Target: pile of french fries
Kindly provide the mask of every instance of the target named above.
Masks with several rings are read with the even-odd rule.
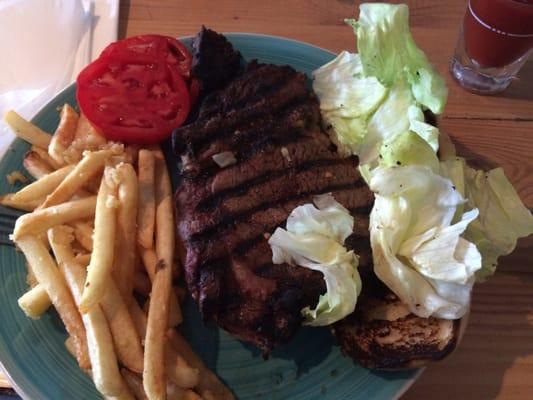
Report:
[[[233,399],[233,395],[205,365],[175,328],[182,320],[180,302],[184,290],[172,285],[180,273],[175,257],[175,233],[171,184],[163,155],[158,146],[143,148],[109,142],[93,128],[84,116],[65,103],[60,113],[60,122],[54,134],[50,135],[10,110],[4,118],[17,135],[32,145],[24,160],[24,167],[36,180],[17,192],[1,196],[0,204],[30,212],[18,218],[12,236],[13,241],[27,259],[29,289],[17,302],[30,318],[38,318],[53,304],[70,335],[65,345],[76,358],[80,367],[91,376],[98,391],[107,399]]]

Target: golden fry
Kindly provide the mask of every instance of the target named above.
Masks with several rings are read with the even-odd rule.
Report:
[[[181,398],[181,400],[202,400],[202,397],[198,394],[195,392],[191,390],[186,390]]]
[[[174,210],[172,201],[173,197],[173,193],[170,179],[165,161],[160,151],[155,154],[156,162],[155,196],[156,202],[155,249],[159,260],[163,260],[170,270],[172,269],[175,247],[175,237]]]
[[[76,357],[74,341],[72,337],[73,336],[68,336],[64,343],[67,350],[74,358]]]
[[[84,266],[88,266],[88,265],[90,262],[91,254],[88,253],[84,254],[80,253],[75,255],[75,261]]]
[[[33,319],[38,319],[51,305],[51,300],[43,286],[38,284],[29,290],[23,295],[18,299],[18,305],[24,312],[27,316]]]
[[[136,292],[145,296],[149,296],[151,291],[152,287],[150,280],[144,273],[137,271],[136,271],[133,277],[133,288]]]
[[[148,399],[144,390],[142,380],[140,376],[122,367],[121,373],[126,383],[137,400],[148,400]]]
[[[88,180],[100,170],[104,168],[106,162],[112,154],[111,150],[103,150],[99,151],[86,153],[83,158],[67,176],[62,181],[59,185],[46,199],[42,206],[43,208],[62,203],[72,198],[73,195],[86,184]]]
[[[29,150],[26,154],[23,161],[23,165],[33,178],[38,179],[42,178],[42,177],[53,172],[53,168],[41,159],[37,153]]]
[[[169,346],[167,343],[165,351],[165,368],[168,379],[175,383],[180,387],[186,389],[193,388],[198,385],[200,376],[199,369],[191,368],[181,355],[174,351],[169,351]]]
[[[74,234],[77,241],[83,248],[92,253],[93,247],[93,228],[89,223],[81,221],[75,221],[72,225],[74,229]]]
[[[164,362],[166,374],[171,381],[180,387],[185,388],[191,388],[196,386],[199,382],[200,376],[199,369],[191,367],[183,357],[177,352],[175,348],[167,344],[165,347],[165,360]],[[147,327],[148,322],[146,315],[135,300],[132,299],[129,310],[139,335],[142,339],[146,337]]]
[[[117,218],[117,230],[115,242],[115,255],[113,269],[113,275],[121,293],[124,299],[130,299],[133,288],[133,277],[135,273],[136,259],[136,223],[138,203],[138,191],[137,176],[133,167],[129,164],[118,164],[117,170],[121,177],[121,181],[118,191],[119,206]]]
[[[113,279],[110,276],[107,290],[100,303],[110,327],[114,342],[117,356],[122,365],[135,372],[142,373],[143,369],[143,351],[140,338],[138,334],[126,303],[119,291]]]
[[[29,263],[38,282],[44,288],[65,325],[67,332],[72,336],[75,344],[77,359],[80,366],[85,369],[90,366],[86,334],[81,317],[77,309],[73,298],[67,287],[65,280],[59,271],[57,265],[50,255],[47,249],[41,241],[35,237],[31,236],[26,236],[19,238],[16,242],[17,246],[21,249]]]
[[[212,371],[208,369],[201,359],[194,351],[182,335],[177,330],[170,330],[167,336],[169,347],[175,349],[186,361],[190,366],[199,370],[200,372],[200,380],[196,388],[197,391],[206,399],[210,398],[220,400],[233,400],[235,398],[231,392],[219,379]]]
[[[174,326],[178,325],[182,322],[183,318],[180,305],[177,300],[176,294],[173,289],[170,294],[169,317],[169,326]],[[141,249],[141,256],[147,272],[150,279],[153,282],[155,274],[157,267],[157,256],[153,249]]]
[[[44,176],[40,179],[28,185],[16,193],[12,194],[11,200],[17,202],[28,202],[37,199],[43,198],[53,192],[61,183],[65,178],[74,168],[73,166],[66,166]]]
[[[91,364],[92,378],[99,392],[108,396],[116,396],[122,392],[122,380],[119,370],[111,333],[107,320],[99,305],[81,316],[86,330]],[[70,245],[73,240],[72,230],[65,226],[58,226],[49,230],[48,235],[54,254],[59,263],[61,271],[78,306],[80,305],[86,274],[85,268],[76,262]]]
[[[30,122],[21,117],[19,114],[14,111],[8,111],[4,116],[4,121],[7,123],[17,136],[34,145],[38,146],[42,149],[47,149],[51,139],[51,136]]]
[[[65,224],[78,219],[84,219],[90,217],[95,214],[96,200],[96,196],[93,196],[77,200],[38,210],[20,217],[16,220],[13,236],[15,240],[24,235],[33,234],[37,234],[57,225]]]
[[[48,147],[48,152],[51,158],[55,160],[58,164],[63,165],[65,164],[64,155],[65,151],[70,145],[74,139],[75,134],[78,123],[79,116],[75,110],[67,103],[65,103],[60,113],[60,122],[52,138]]]
[[[169,313],[170,295],[172,291],[172,265],[175,243],[171,183],[164,160],[158,160],[156,164],[156,181],[155,188],[156,210],[156,226],[155,245],[158,261],[152,287],[148,317],[148,322],[145,340],[145,354],[143,380],[145,390],[149,398],[165,399],[167,377],[165,371],[165,333],[169,325]]]
[[[147,249],[153,246],[155,219],[155,160],[152,152],[142,148],[139,152],[138,163],[138,193],[139,203],[137,219],[137,224],[138,228],[137,235],[137,241],[141,247]]]
[[[102,180],[96,203],[94,236],[93,241],[93,251],[88,269],[86,281],[80,306],[80,310],[83,314],[88,311],[100,301],[104,295],[111,277],[114,254],[114,246],[116,227],[117,201],[116,196],[118,183],[113,181],[115,169],[107,167]]]
[[[50,156],[46,150],[34,145],[31,147],[31,151],[32,151],[38,154],[40,158],[53,168],[55,170],[59,169],[62,165],[58,163],[52,158]]]
[[[81,114],[76,128],[75,137],[76,145],[80,148],[84,150],[96,150],[106,145],[107,141],[91,124],[85,115]]]
[[[145,313],[135,299],[132,296],[128,304],[130,313],[136,329],[140,338],[142,343],[144,344],[144,339],[146,335],[147,318]]]
[[[9,194],[0,196],[0,204],[4,206],[13,208],[24,211],[28,211],[30,212],[35,210],[44,200],[44,198],[37,198],[32,200],[24,201],[26,202],[17,201],[13,199],[15,194]]]

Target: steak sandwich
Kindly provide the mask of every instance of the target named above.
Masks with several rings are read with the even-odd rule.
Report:
[[[400,306],[392,293],[373,276],[368,227],[368,220],[374,196],[358,172],[356,156],[346,157],[341,155],[323,127],[318,101],[305,75],[290,67],[250,62],[244,67],[234,61],[238,55],[224,37],[204,28],[194,41],[193,74],[198,64],[196,79],[204,83],[203,100],[199,105],[194,119],[174,132],[173,149],[180,162],[179,182],[175,196],[178,235],[183,249],[181,256],[188,288],[206,320],[212,320],[238,338],[253,344],[267,354],[277,345],[288,342],[302,324],[301,308],[315,306],[326,289],[322,273],[293,265],[273,263],[268,239],[277,227],[283,227],[291,211],[299,205],[312,202],[314,196],[329,193],[355,217],[354,231],[344,244],[359,256],[359,267],[363,277],[362,303],[357,305],[355,314],[336,324],[333,330],[346,354],[370,367],[395,369],[417,365],[423,360],[441,358],[455,346],[459,326],[419,318],[403,311],[394,315],[387,311]],[[205,67],[205,56],[211,60],[210,69]],[[220,76],[214,82],[210,70]]]

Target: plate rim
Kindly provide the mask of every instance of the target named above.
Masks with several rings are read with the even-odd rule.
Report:
[[[221,32],[224,36],[235,37],[249,38],[260,37],[264,39],[273,39],[279,41],[287,42],[321,51],[327,53],[332,56],[336,56],[336,53],[328,49],[301,40],[275,35],[261,33],[247,32],[238,32],[230,31],[228,32]],[[12,378],[11,374],[3,364],[0,358],[0,370],[6,377],[11,384],[13,389],[23,400],[38,400],[29,396],[25,390]],[[401,398],[419,378],[427,367],[421,367],[412,376],[408,378],[391,399],[392,400],[397,400]],[[62,96],[76,85],[76,82],[72,82],[57,93],[37,111],[31,116],[30,121],[35,122],[56,98]],[[176,37],[180,40],[191,40],[197,35],[188,35]],[[6,148],[10,148],[18,137],[14,136],[12,141],[6,144]],[[0,164],[5,159],[5,153],[0,159]]]

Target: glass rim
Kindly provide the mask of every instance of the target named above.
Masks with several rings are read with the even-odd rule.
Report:
[[[504,36],[520,38],[533,38],[533,33],[528,34],[524,34],[512,33],[506,32],[493,27],[484,21],[476,14],[472,8],[471,1],[472,0],[468,0],[468,9],[470,13],[477,22],[484,27],[489,30],[493,32]]]

